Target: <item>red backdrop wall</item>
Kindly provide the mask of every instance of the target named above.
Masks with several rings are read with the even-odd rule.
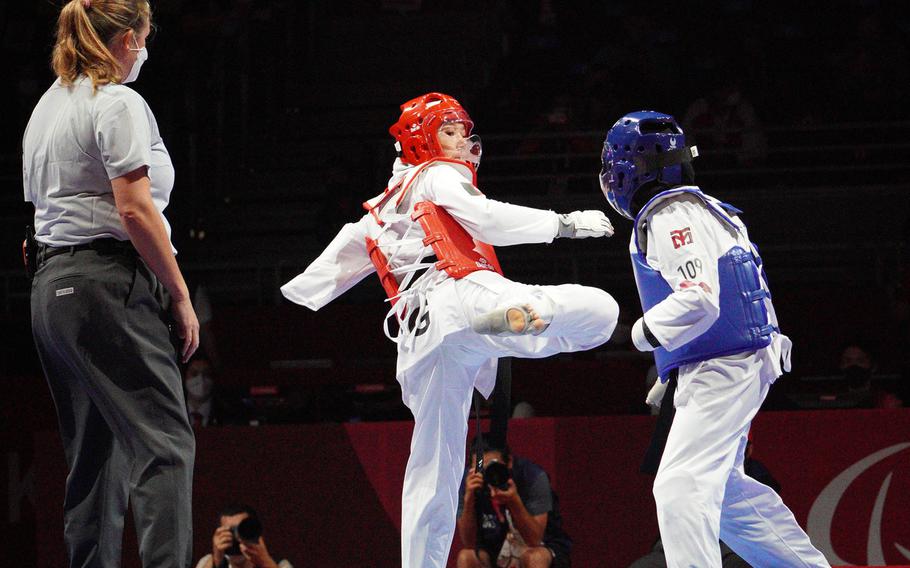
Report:
[[[398,535],[401,483],[412,425],[406,422],[206,429],[199,433],[194,495],[195,548],[199,557],[209,549],[218,508],[230,500],[244,500],[261,510],[267,543],[276,556],[286,557],[297,566],[388,567],[399,566]],[[763,461],[782,484],[783,498],[834,564],[907,564],[910,551],[910,409],[866,411],[782,412],[761,414],[754,423],[755,457]],[[653,426],[653,418],[627,417],[516,419],[509,428],[514,452],[532,459],[547,469],[560,496],[566,528],[574,540],[573,565],[581,567],[623,567],[645,552],[658,532],[650,489],[651,479],[636,470]],[[65,469],[56,432],[39,433],[35,441],[36,519],[39,566],[64,566],[60,510]],[[134,536],[127,536],[124,567],[136,566]]]

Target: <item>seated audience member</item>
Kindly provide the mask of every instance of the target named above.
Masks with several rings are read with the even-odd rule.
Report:
[[[872,386],[872,376],[877,370],[877,365],[870,349],[858,342],[847,343],[840,356],[839,369],[843,377],[843,385],[842,392],[838,393],[838,398],[848,400],[852,408],[892,408],[901,406],[901,401],[894,394]]]
[[[686,132],[693,134],[692,138],[702,150],[716,154],[728,150],[732,151],[738,165],[751,166],[763,163],[767,156],[767,137],[753,105],[747,100],[739,77],[720,74],[716,78],[716,84],[708,95],[697,99],[690,104],[685,113],[683,123]]]
[[[198,319],[200,324],[200,347],[199,351],[217,368],[221,368],[221,362],[214,330],[213,322],[214,314],[212,305],[207,288],[201,284],[196,284],[194,288],[193,297],[193,305],[196,310]]]
[[[203,356],[197,356],[189,362],[184,371],[184,384],[188,416],[194,428],[217,425],[244,423],[244,414],[239,404],[232,404],[218,389],[214,379],[213,368],[209,360]]]
[[[275,561],[268,551],[262,534],[263,528],[257,513],[252,507],[242,504],[233,504],[224,508],[219,515],[219,524],[212,536],[212,552],[199,560],[195,568],[294,568],[287,560]]]
[[[551,488],[547,472],[529,460],[512,455],[507,445],[501,448],[493,447],[486,442],[480,449],[475,441],[469,467],[461,486],[457,528],[464,547],[458,555],[457,566],[463,568],[517,567],[524,568],[565,568],[570,566],[570,552],[572,541],[562,529],[557,497]],[[483,450],[485,475],[476,471],[476,453]]]
[[[513,410],[511,418],[516,419],[532,418],[536,415],[536,411],[534,407],[529,402],[525,401],[519,401],[515,406]]]

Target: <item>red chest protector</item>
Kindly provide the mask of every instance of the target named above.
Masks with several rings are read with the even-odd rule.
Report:
[[[459,279],[477,270],[487,270],[503,274],[492,245],[473,239],[464,228],[444,209],[429,201],[416,203],[411,219],[419,222],[426,235],[423,244],[431,246],[438,260],[435,265],[438,270],[445,270],[452,278]]]
[[[467,232],[448,212],[429,201],[417,202],[411,215],[412,220],[419,222],[426,236],[422,244],[431,246],[438,260],[434,266],[439,270],[443,270],[452,278],[459,279],[477,270],[488,270],[503,274],[492,245],[473,239]],[[388,260],[375,240],[367,237],[366,242],[368,254],[375,267],[383,288],[394,303],[399,291],[398,281],[389,269]],[[390,190],[377,204],[365,203],[364,207],[373,213],[379,224],[383,224],[375,212],[393,195]],[[409,188],[403,188],[402,194]]]

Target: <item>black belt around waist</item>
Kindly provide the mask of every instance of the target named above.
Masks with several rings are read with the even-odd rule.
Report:
[[[100,238],[89,242],[77,245],[58,247],[38,244],[38,265],[42,264],[51,258],[58,255],[66,253],[74,253],[78,251],[89,250],[94,250],[101,254],[138,254],[130,240],[122,241],[112,238]]]

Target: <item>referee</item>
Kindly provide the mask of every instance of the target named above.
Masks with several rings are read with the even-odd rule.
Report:
[[[23,139],[24,198],[33,204],[36,247],[31,302],[34,339],[55,404],[68,467],[64,508],[64,534],[71,567],[120,567],[123,525],[128,502],[132,505],[143,567],[183,567],[191,563],[191,495],[195,442],[186,412],[178,359],[187,360],[198,347],[199,325],[170,240],[170,228],[164,216],[175,174],[152,113],[142,97],[124,84],[135,80],[147,56],[146,41],[151,25],[151,11],[147,0],[72,0],[64,4],[59,15],[52,64],[58,78],[35,107]]]

